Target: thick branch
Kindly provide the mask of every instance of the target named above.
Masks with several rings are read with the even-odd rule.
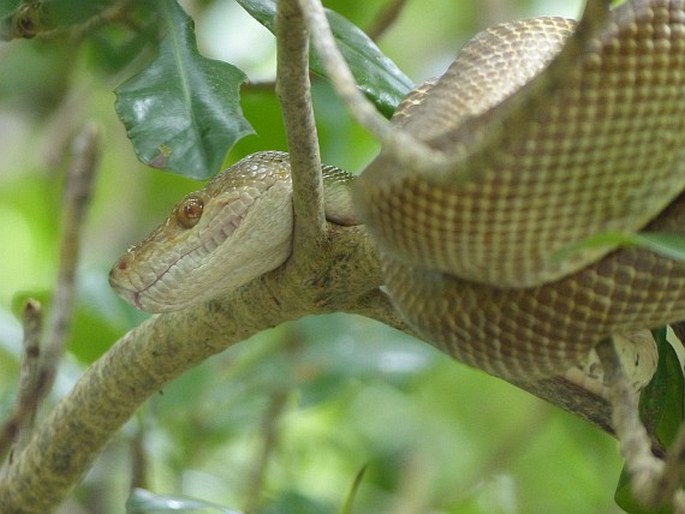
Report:
[[[152,317],[119,340],[106,354],[89,368],[72,391],[39,427],[30,443],[9,468],[7,474],[0,483],[0,512],[25,513],[44,513],[57,504],[77,482],[109,439],[148,397],[156,393],[168,382],[208,357],[233,345],[260,331],[308,314],[353,310],[360,299],[380,284],[380,277],[373,248],[362,227],[333,228],[329,232],[328,244],[317,260],[318,274],[306,282],[289,277],[296,271],[289,267],[281,268],[252,282],[227,296],[185,310]],[[350,277],[350,269],[357,271]]]
[[[67,398],[62,401],[40,427],[30,444],[10,468],[0,487],[0,512],[27,513],[46,512],[67,494],[108,440],[146,399],[184,371],[212,355],[256,332],[305,314],[297,308],[283,309],[271,295],[262,281],[240,291],[227,300],[214,302],[189,310],[153,317],[124,336],[108,353],[89,368]]]

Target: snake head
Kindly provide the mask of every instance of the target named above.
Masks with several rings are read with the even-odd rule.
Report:
[[[109,274],[110,283],[120,296],[139,309],[150,312],[160,312],[177,310],[224,294],[281,265],[291,253],[292,219],[290,170],[287,155],[279,152],[261,152],[243,159],[208,183],[203,189],[189,194],[174,207],[167,219],[144,240],[131,248],[116,262]]]

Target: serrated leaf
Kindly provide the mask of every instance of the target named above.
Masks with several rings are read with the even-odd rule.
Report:
[[[129,498],[126,503],[126,514],[161,513],[165,512],[203,514],[241,514],[237,511],[233,510],[211,503],[191,498],[176,496],[156,495],[148,491],[141,489],[135,489]]]
[[[144,70],[117,88],[115,107],[139,158],[143,163],[194,178],[208,178],[219,169],[226,153],[237,140],[254,131],[242,114],[239,103],[239,86],[247,78],[242,71],[226,63],[202,57],[197,50],[191,19],[174,0],[162,0],[159,4],[159,12],[166,34],[161,42],[158,57]]]
[[[376,45],[364,32],[338,13],[326,9],[327,16],[334,36],[343,55],[348,63],[360,90],[371,100],[384,115],[390,117],[401,100],[413,88],[413,83]],[[242,7],[269,30],[274,32],[276,5],[275,0],[236,0]],[[309,67],[316,73],[327,76],[314,51]]]
[[[666,339],[666,327],[653,331],[659,357],[656,371],[653,378],[641,393],[639,406],[640,416],[650,436],[661,448],[668,448],[674,440],[684,417],[685,383],[685,378],[676,352]],[[646,510],[637,502],[632,493],[628,471],[624,468],[619,479],[615,495],[615,501],[623,509],[630,514],[668,514],[673,511],[667,507],[656,510]]]

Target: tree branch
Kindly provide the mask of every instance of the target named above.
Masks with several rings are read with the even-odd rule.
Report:
[[[430,171],[436,174],[453,171],[462,163],[464,156],[457,145],[444,146],[440,149],[429,146],[417,136],[389,123],[364,96],[358,89],[353,76],[336,43],[320,0],[299,0],[306,17],[307,26],[312,36],[312,43],[316,49],[322,64],[336,92],[354,118],[380,141],[384,152],[381,156],[389,156],[392,160],[387,164],[400,163],[406,169]],[[495,144],[507,128],[503,126],[508,120],[517,125],[523,116],[530,111],[530,106],[540,104],[543,94],[548,94],[550,82],[562,82],[573,67],[568,64],[575,61],[584,50],[584,45],[596,28],[606,21],[608,14],[608,0],[587,0],[581,21],[576,31],[567,41],[563,49],[544,74],[529,82],[523,91],[502,103],[495,120],[487,125],[487,130],[476,134],[476,139],[482,140],[475,148],[486,148],[486,143]],[[453,176],[453,180],[470,178],[466,176]]]
[[[20,450],[29,439],[38,407],[51,389],[70,328],[74,299],[74,281],[79,252],[81,228],[85,210],[89,202],[92,178],[99,159],[99,138],[94,126],[90,125],[75,137],[72,147],[72,156],[66,176],[62,217],[62,232],[60,240],[59,269],[53,295],[52,307],[48,319],[45,341],[40,345],[42,318],[40,305],[32,300],[28,302],[24,311],[24,354],[16,404],[13,413],[5,424],[0,439],[0,456],[4,456],[10,445],[15,442],[15,451]]]
[[[39,404],[52,387],[59,362],[62,356],[70,328],[74,301],[76,267],[78,263],[81,231],[86,208],[90,199],[92,182],[100,157],[99,133],[93,124],[86,126],[74,139],[72,146],[72,157],[66,179],[62,220],[63,227],[60,241],[59,268],[52,301],[52,307],[47,321],[46,334],[41,356],[36,395]]]
[[[427,163],[426,169],[432,169],[437,168],[442,154],[431,149],[410,135],[391,126],[387,120],[377,111],[375,107],[358,89],[353,76],[345,60],[336,43],[322,5],[319,0],[299,0],[302,10],[305,14],[307,26],[312,36],[312,42],[318,53],[321,63],[333,85],[336,92],[357,122],[371,132],[383,145],[399,156],[409,159],[413,156],[413,160],[424,159]]]
[[[282,309],[274,300],[267,302],[271,294],[260,282],[237,293],[231,299],[198,306],[192,309],[153,317],[131,331],[120,340],[100,359],[89,368],[68,396],[62,400],[40,427],[31,442],[14,462],[0,486],[0,512],[27,513],[45,512],[63,498],[86,470],[109,439],[146,399],[184,371],[212,355],[260,330],[299,316],[305,312]]]
[[[311,0],[281,0],[278,5],[279,75],[278,92],[281,97],[293,169],[295,224],[294,258],[278,269],[221,298],[177,312],[154,316],[124,336],[100,359],[88,369],[70,394],[62,400],[35,433],[31,441],[12,464],[0,484],[0,512],[26,513],[45,512],[57,504],[78,481],[110,438],[147,398],[185,371],[207,358],[265,329],[307,314],[334,312],[353,312],[377,319],[408,333],[412,332],[396,314],[386,296],[379,288],[382,282],[374,246],[363,227],[342,227],[326,224],[323,215],[318,147],[309,97],[307,62],[307,34],[304,26],[302,7],[312,30],[328,30],[320,4]],[[372,107],[368,114],[378,122],[383,139],[392,138],[394,148],[403,148],[402,134],[392,129]],[[319,48],[321,58],[332,77],[340,61],[326,59],[326,52]],[[354,96],[362,97],[351,82]],[[326,26],[318,26],[322,15]],[[343,65],[342,75],[350,71]]]
[[[675,444],[668,452],[664,462],[652,453],[651,439],[639,416],[638,396],[626,378],[613,342],[608,339],[597,346],[596,351],[601,361],[609,391],[609,399],[612,409],[612,421],[630,476],[631,489],[635,497],[643,506],[653,509],[666,505],[672,505],[676,512],[685,512],[685,495],[679,489],[684,470],[683,465],[685,438],[685,427],[681,426]]]
[[[321,242],[325,227],[323,188],[319,147],[310,92],[309,67],[308,36],[300,6],[296,0],[279,0],[277,6],[276,27],[277,43],[277,80],[276,89],[281,105],[288,144],[293,186],[294,233],[293,240],[293,255],[296,260],[302,252],[304,258],[315,255]]]
[[[19,4],[13,13],[0,24],[0,40],[10,40],[16,38],[28,38],[39,37],[45,40],[63,38],[68,38],[77,44],[90,33],[106,24],[125,20],[130,12],[131,5],[135,3],[135,0],[120,0],[79,24],[63,27],[54,26],[51,16],[49,2],[26,0]]]
[[[221,298],[180,311],[154,316],[122,337],[107,353],[90,367],[67,397],[62,400],[37,430],[29,444],[11,465],[0,483],[0,512],[25,513],[45,513],[57,504],[78,481],[110,438],[147,398],[161,389],[166,383],[205,359],[263,330],[308,314],[354,311],[360,299],[379,286],[379,273],[374,247],[362,227],[334,227],[328,231],[328,244],[317,260],[318,274],[307,281],[293,280],[294,267],[282,267]],[[350,268],[357,271],[350,277]]]
[[[20,376],[16,400],[10,415],[3,424],[0,433],[0,462],[3,462],[7,455],[10,454],[9,460],[4,465],[2,470],[11,463],[12,457],[10,453],[13,443],[16,451],[21,449],[25,444],[32,429],[38,404],[36,395],[42,323],[42,313],[40,304],[35,300],[29,299],[24,308],[22,318],[22,323],[24,334]]]

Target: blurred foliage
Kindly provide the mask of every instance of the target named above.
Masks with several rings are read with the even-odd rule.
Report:
[[[613,440],[588,425],[507,384],[460,365],[426,345],[369,320],[342,314],[302,319],[264,332],[186,373],[149,401],[115,439],[60,512],[122,513],[130,492],[132,476],[145,476],[134,484],[168,500],[193,498],[240,512],[250,507],[261,513],[339,512],[351,497],[351,513],[414,512],[451,513],[618,513],[612,498],[621,463]],[[152,2],[134,2],[125,23],[104,23],[74,40],[67,35],[0,42],[0,214],[4,220],[0,243],[5,250],[0,268],[0,415],[7,410],[16,385],[21,331],[11,303],[36,294],[48,304],[55,273],[62,173],[69,139],[86,120],[97,120],[105,136],[106,148],[84,238],[83,258],[78,275],[79,301],[70,345],[51,402],[65,394],[87,364],[97,358],[120,336],[147,316],[122,303],[107,286],[107,270],[121,252],[159,223],[179,197],[199,185],[187,179],[141,166],[114,109],[114,90],[154,60],[159,28],[144,15]],[[577,11],[579,2],[562,2],[409,0],[403,14],[378,44],[415,82],[439,73],[477,28],[509,18],[543,13],[568,15]],[[199,52],[207,57],[238,65],[249,78],[274,76],[273,37],[231,1],[199,0],[182,3],[195,22]],[[377,147],[364,131],[351,122],[324,80],[315,78],[313,92],[324,161],[357,171],[370,159]],[[246,88],[242,93],[240,107],[257,134],[241,140],[225,158],[227,164],[253,151],[286,147],[277,102],[272,91]],[[386,3],[332,0],[326,5],[362,28],[369,26]],[[349,493],[362,468],[367,468],[354,494]],[[55,0],[49,4],[77,6],[81,4]],[[2,2],[0,13],[8,13],[11,2]],[[76,27],[84,18],[69,20]]]

